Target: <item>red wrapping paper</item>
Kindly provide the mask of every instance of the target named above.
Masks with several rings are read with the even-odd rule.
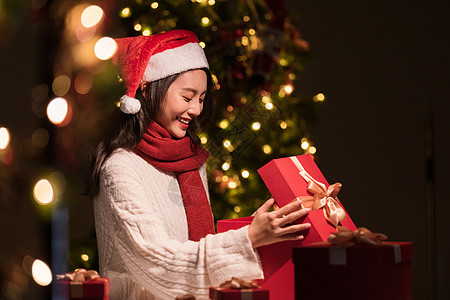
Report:
[[[109,300],[109,291],[110,287],[109,278],[104,278],[100,277],[95,279],[82,282],[74,282],[67,279],[59,280],[55,281],[55,290],[56,294],[70,300]]]
[[[269,290],[260,288],[252,289],[243,289],[221,288],[210,288],[209,295],[210,299],[215,300],[269,300]]]
[[[293,259],[295,266],[295,300],[310,299],[331,299],[354,300],[358,299],[376,300],[380,299],[387,300],[402,300],[411,299],[411,274],[412,244],[408,242],[386,242],[381,245],[356,245],[345,248],[332,246],[326,243],[304,246],[293,249]]]

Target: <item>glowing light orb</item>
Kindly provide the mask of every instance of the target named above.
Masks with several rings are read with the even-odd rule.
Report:
[[[6,127],[1,127],[0,130],[0,150],[6,149],[9,144],[10,138],[9,132]]]
[[[228,184],[228,188],[233,189],[235,189],[237,187],[237,183],[233,181],[230,181]]]
[[[286,129],[288,125],[286,121],[281,121],[279,125],[281,129]]]
[[[313,97],[313,101],[316,102],[323,102],[325,99],[325,97],[323,93],[320,93],[318,94]]]
[[[272,153],[272,149],[270,145],[267,144],[263,146],[262,145],[262,149],[264,153],[268,155]]]
[[[274,107],[273,103],[269,102],[265,104],[265,108],[268,110],[272,110]]]
[[[51,184],[48,180],[44,179],[40,179],[36,184],[33,191],[33,195],[36,202],[42,205],[46,205],[52,202],[54,194],[53,188]]]
[[[101,60],[105,60],[109,59],[114,55],[117,50],[117,43],[112,38],[108,37],[103,37],[96,42],[94,49],[95,56]]]
[[[81,16],[81,23],[84,27],[89,28],[94,26],[98,24],[102,19],[104,14],[103,9],[96,5],[91,5],[84,10]]]
[[[89,256],[86,254],[82,254],[81,257],[82,260],[86,262],[89,260]]]
[[[201,144],[206,144],[208,140],[207,137],[204,136],[200,138]]]
[[[125,7],[125,9],[124,7],[120,13],[120,17],[125,18],[127,18],[131,16],[131,11],[129,7]]]
[[[230,164],[227,162],[226,162],[222,164],[222,168],[225,172],[226,171],[230,168]]]
[[[157,9],[159,5],[158,2],[154,2],[150,5],[152,9]]]
[[[242,170],[241,174],[243,178],[248,178],[250,175],[249,171],[245,170]]]
[[[35,281],[38,285],[45,286],[49,285],[52,281],[52,273],[50,269],[47,264],[42,261],[38,259],[37,259],[33,262],[32,267],[32,276]]]
[[[224,140],[223,142],[223,146],[227,148],[231,146],[231,141],[227,140]]]
[[[52,89],[55,95],[60,96],[64,96],[69,91],[71,84],[71,78],[65,75],[58,75],[54,80],[52,84]]]
[[[59,124],[63,123],[68,113],[69,107],[66,99],[59,97],[57,97],[49,102],[48,106],[46,111],[48,119],[54,124]]]
[[[256,131],[260,130],[261,126],[262,125],[258,122],[254,122],[251,126],[254,131]]]

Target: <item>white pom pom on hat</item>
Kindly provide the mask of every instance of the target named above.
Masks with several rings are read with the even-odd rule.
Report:
[[[137,91],[141,83],[146,81],[151,82],[179,73],[190,70],[209,67],[203,48],[199,45],[197,37],[193,32],[185,30],[174,30],[149,36],[140,36],[116,39],[118,49],[112,61],[120,67],[120,71],[126,90],[126,94],[121,97],[120,106],[121,111],[127,114],[135,114],[140,111],[141,105],[140,101],[134,98]]]

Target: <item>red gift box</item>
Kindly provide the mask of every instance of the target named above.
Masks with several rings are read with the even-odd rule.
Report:
[[[387,300],[398,300],[411,299],[411,274],[412,242],[388,242],[381,245],[358,245],[347,247],[335,247],[325,243],[318,245],[308,245],[293,249],[293,259],[295,266],[295,299],[343,299],[347,300],[358,299],[376,300],[380,299]]]
[[[308,189],[308,183],[300,173],[303,171],[311,178],[328,189],[330,186],[310,154],[274,159],[259,169],[258,172],[272,195],[278,206],[282,207],[298,197],[308,206],[313,202],[314,196]],[[329,235],[337,232],[336,227],[324,217],[324,212],[325,208],[315,210],[311,210],[307,217],[296,221],[302,223],[306,222],[311,223],[312,226],[309,231],[304,234],[305,238],[303,242],[304,245],[320,241],[326,241]],[[340,224],[352,230],[356,230],[356,227],[340,202],[339,204],[345,214],[345,220],[341,220]]]
[[[68,279],[59,280],[55,281],[55,291],[57,295],[65,299],[74,300],[109,300],[109,291],[110,287],[109,278],[104,278],[100,277],[95,279],[82,282],[68,280]]]
[[[302,241],[287,241],[265,246],[258,248],[258,252],[260,256],[265,278],[261,283],[261,287],[269,289],[272,299],[293,300],[295,295],[294,270],[294,265],[292,261],[292,252],[293,248],[312,243],[326,241],[331,233],[336,233],[337,231],[333,225],[325,219],[323,209],[311,210],[308,215],[304,218],[297,220],[299,222],[309,222],[313,226],[307,231],[302,232],[305,237]],[[310,177],[324,185],[325,190],[329,188],[329,184],[315,163],[311,155],[302,155],[298,156],[282,158],[273,160],[259,169],[258,171],[270,192],[279,206],[281,207],[289,203],[299,196],[306,203],[311,203],[314,195],[308,191],[308,184],[304,177],[299,173],[304,170]],[[251,223],[252,217],[246,217],[229,220],[222,220],[217,222],[217,232],[223,232],[232,229],[237,229]],[[340,224],[352,230],[356,230],[356,227],[340,203],[340,205],[347,219],[340,221]]]
[[[269,300],[269,290],[260,288],[252,289],[244,289],[222,288],[209,288],[209,295],[210,299],[215,300]]]

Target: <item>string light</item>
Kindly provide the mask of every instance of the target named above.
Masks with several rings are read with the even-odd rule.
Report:
[[[228,188],[233,189],[235,189],[237,187],[237,183],[234,181],[230,181],[228,184]]]
[[[263,145],[262,148],[263,152],[268,155],[272,153],[272,147],[270,145],[266,144],[267,145]]]
[[[255,35],[256,32],[255,29],[249,29],[249,34],[251,35]]]
[[[35,259],[32,265],[32,276],[35,281],[38,285],[44,286],[48,286],[52,281],[52,273],[50,269],[47,264],[42,261],[38,259]]]
[[[325,97],[323,93],[320,93],[318,94],[313,97],[313,101],[316,102],[321,102],[325,101]]]
[[[82,254],[81,257],[82,260],[86,262],[89,260],[89,256],[86,254]]]
[[[244,22],[249,22],[250,21],[250,17],[248,16],[244,16],[243,19]]]
[[[249,37],[243,36],[241,40],[241,42],[243,46],[247,46],[249,43],[249,39],[247,38]]]
[[[261,126],[262,125],[258,122],[254,122],[251,126],[254,131],[256,131],[260,130]]]
[[[229,179],[229,177],[225,175],[223,175],[221,179],[222,182],[227,182]]]
[[[301,141],[301,148],[305,150],[308,149],[309,145],[309,143],[307,139],[305,138],[304,137]]]
[[[203,136],[200,138],[201,144],[206,144],[208,140],[206,136]]]
[[[265,104],[265,108],[268,110],[272,110],[274,107],[273,103],[269,102]]]
[[[229,125],[229,121],[225,119],[224,118],[221,122],[220,120],[219,127],[222,129],[226,129]]]
[[[140,31],[142,29],[142,25],[138,23],[134,25],[134,30],[136,31]]]
[[[208,26],[210,23],[210,19],[207,17],[202,17],[201,22],[203,26]]]
[[[146,28],[142,31],[142,35],[146,36],[150,36],[151,35],[151,31],[150,28]]]
[[[102,19],[104,15],[103,9],[96,5],[91,5],[84,10],[81,16],[81,23],[85,28],[89,28],[94,26],[98,24]]]
[[[286,129],[288,125],[286,121],[281,121],[280,120],[279,125],[281,129]]]
[[[131,11],[129,7],[126,7],[122,9],[120,13],[120,17],[125,18],[127,18],[131,16]]]
[[[201,41],[200,43],[199,41],[199,45],[203,48],[207,47],[206,46],[205,42]]]
[[[263,96],[261,100],[262,100],[263,103],[267,103],[272,101],[272,99],[268,96]]]
[[[222,169],[225,171],[229,170],[230,166],[231,165],[227,162],[226,162],[222,164]]]
[[[286,94],[289,95],[293,92],[294,88],[293,85],[289,84],[288,84],[284,86],[283,89]]]
[[[223,146],[227,148],[229,148],[231,146],[231,142],[228,140],[224,140],[223,142]]]
[[[63,123],[67,116],[69,108],[68,104],[65,98],[57,97],[49,102],[49,103],[46,110],[48,119],[54,124],[58,125]]]
[[[208,5],[213,6],[215,4],[215,0],[208,0]]]
[[[244,168],[241,172],[242,177],[245,178],[249,178],[250,174],[249,171],[245,170]]]
[[[282,66],[287,66],[288,65],[288,61],[286,59],[282,58],[279,60],[279,64]]]
[[[241,211],[241,207],[239,206],[234,206],[233,210],[237,213],[239,213]]]
[[[308,148],[308,152],[311,154],[315,154],[317,150],[314,146],[312,146]]]
[[[154,2],[150,5],[152,9],[157,9],[159,5],[158,2]]]
[[[3,150],[7,148],[9,144],[10,139],[10,135],[8,129],[4,127],[1,127],[0,130],[0,150]]]
[[[108,37],[103,37],[97,41],[94,48],[94,52],[96,57],[101,60],[107,60],[111,58],[115,53],[117,50],[117,43],[112,38]]]
[[[33,193],[34,198],[37,203],[42,205],[46,205],[52,202],[54,197],[53,198],[54,194],[53,188],[50,182],[46,179],[41,179],[36,183],[34,188]]]

